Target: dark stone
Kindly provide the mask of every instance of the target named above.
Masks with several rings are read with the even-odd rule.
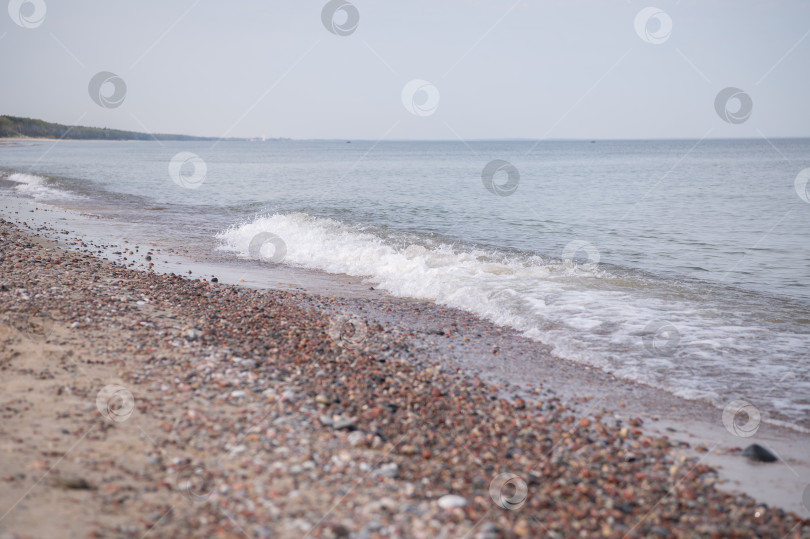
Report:
[[[56,476],[51,481],[52,485],[58,488],[69,490],[91,490],[95,488],[84,479],[76,477],[62,477]]]
[[[340,419],[333,422],[332,427],[336,430],[344,430],[353,431],[357,429],[356,424],[352,420],[348,419]]]
[[[757,444],[751,444],[743,450],[742,455],[754,461],[761,462],[774,462],[779,459],[771,452],[767,449]]]
[[[633,509],[627,502],[620,504],[618,507],[619,510],[626,514],[631,514],[633,513]]]

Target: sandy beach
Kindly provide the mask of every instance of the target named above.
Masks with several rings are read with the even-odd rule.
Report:
[[[546,383],[512,386],[503,381],[511,357],[525,344],[511,332],[459,311],[386,297],[344,298],[278,290],[255,290],[230,284],[134,270],[56,244],[35,234],[19,221],[3,221],[1,235],[2,435],[0,533],[5,537],[179,537],[183,536],[314,537],[389,537],[746,536],[810,537],[810,521],[778,507],[718,488],[721,478],[704,457],[722,453],[680,423],[659,418],[659,411],[678,405],[639,385],[606,382],[606,375],[544,355],[536,365],[548,369]],[[747,467],[740,476],[767,465],[748,465],[733,447],[726,458]],[[120,258],[151,257],[143,246],[134,246]]]

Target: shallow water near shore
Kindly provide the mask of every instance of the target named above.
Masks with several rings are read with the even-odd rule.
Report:
[[[810,428],[810,380],[806,363],[810,347],[810,234],[806,226],[810,208],[794,191],[795,164],[810,160],[808,140],[776,141],[787,162],[764,141],[550,142],[536,146],[523,142],[421,143],[401,142],[326,142],[188,143],[39,142],[1,148],[0,163],[5,181],[15,183],[3,193],[72,208],[103,218],[104,226],[89,227],[86,232],[101,242],[118,226],[133,241],[148,242],[200,262],[200,275],[212,264],[255,286],[269,286],[286,274],[308,283],[326,273],[337,274],[357,295],[371,287],[397,296],[418,298],[463,309],[553,346],[553,354],[688,398],[704,400],[721,409],[731,400],[744,399],[758,408],[764,421],[806,431]],[[498,197],[482,186],[481,168],[495,158],[508,159],[521,173],[515,195]],[[172,182],[166,167],[180,150],[198,154],[208,166],[205,181],[195,189],[185,189]],[[284,258],[278,261],[270,243],[251,253],[251,241],[266,232],[283,241]]]

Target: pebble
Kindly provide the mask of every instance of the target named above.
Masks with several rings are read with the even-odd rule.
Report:
[[[450,509],[464,507],[468,504],[467,500],[464,497],[456,495],[448,494],[441,497],[437,500],[438,506],[443,509]]]
[[[743,449],[742,455],[753,461],[769,463],[771,462],[775,462],[779,459],[770,451],[759,444],[752,444]]]
[[[354,447],[361,445],[365,441],[366,435],[364,432],[357,430],[352,432],[348,435],[347,439],[350,445]]]
[[[332,427],[336,430],[354,430],[357,428],[354,420],[346,418],[339,418],[332,421]]]
[[[399,467],[395,462],[391,462],[383,465],[373,472],[375,476],[379,476],[391,478],[397,478],[399,475]]]

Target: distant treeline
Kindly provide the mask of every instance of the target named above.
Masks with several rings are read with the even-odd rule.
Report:
[[[79,126],[68,126],[35,119],[8,116],[2,115],[0,119],[0,138],[17,137],[66,139],[95,140],[168,140],[180,141],[203,140],[216,140],[211,138],[181,135],[151,134],[111,129]]]

